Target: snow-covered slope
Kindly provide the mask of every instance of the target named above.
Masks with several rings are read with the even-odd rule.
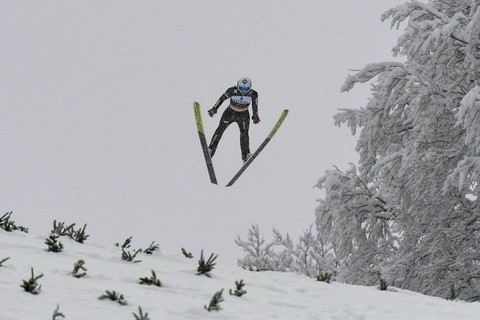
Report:
[[[479,319],[480,304],[450,301],[401,290],[383,292],[374,287],[352,286],[338,283],[326,284],[300,275],[268,272],[250,272],[237,267],[222,265],[221,256],[210,277],[196,275],[199,253],[194,253],[195,259],[187,259],[180,252],[168,254],[157,251],[152,255],[141,254],[137,257],[143,261],[138,264],[121,260],[121,250],[112,244],[107,246],[92,244],[88,240],[83,245],[65,237],[59,238],[65,249],[59,253],[47,252],[44,242],[47,237],[17,232],[8,233],[0,229],[0,260],[10,257],[0,268],[0,320],[28,320],[51,319],[57,306],[67,319],[93,320],[97,319],[134,320],[134,312],[138,315],[138,306],[148,313],[151,320],[178,319],[397,319],[447,320]],[[40,294],[34,295],[26,292],[20,287],[23,279],[28,280],[32,266],[36,275],[44,274],[38,281],[42,286]],[[224,301],[220,304],[222,311],[210,312],[204,309],[215,293],[223,288]],[[124,306],[112,301],[98,299],[106,290],[115,291],[123,294],[128,304]],[[81,259],[85,261],[88,276],[81,278],[70,276],[74,263]],[[139,278],[150,276],[153,269],[162,283],[162,287],[139,285]],[[244,289],[248,292],[241,297],[233,296],[228,293],[229,289],[235,289],[235,281],[242,279],[246,284]],[[205,258],[212,253],[205,251]],[[133,238],[133,249],[136,244]]]

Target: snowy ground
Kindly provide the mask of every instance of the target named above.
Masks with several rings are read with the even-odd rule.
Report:
[[[391,319],[453,320],[470,319],[479,319],[480,303],[454,302],[401,290],[382,292],[374,287],[352,286],[338,283],[326,284],[300,275],[268,272],[249,272],[237,267],[225,265],[219,262],[211,274],[211,278],[196,275],[199,253],[194,251],[195,259],[187,259],[180,252],[168,254],[157,251],[153,256],[139,254],[140,264],[121,260],[121,250],[113,245],[99,245],[90,243],[80,244],[66,237],[59,238],[64,245],[64,251],[56,253],[46,251],[45,236],[15,232],[9,233],[0,229],[0,260],[10,257],[0,268],[0,320],[23,320],[52,319],[55,308],[59,306],[66,319],[113,319],[117,320],[128,319],[134,320],[134,312],[138,314],[138,306],[148,313],[150,320],[171,319]],[[36,296],[26,292],[20,287],[23,279],[29,280],[31,266],[37,274],[45,275],[37,281],[42,285],[42,292]],[[104,301],[97,299],[107,290],[114,290],[124,295],[129,305],[124,306],[112,301]],[[214,294],[224,288],[224,301],[220,304],[222,311],[210,312],[204,309]],[[86,277],[77,279],[70,275],[74,263],[82,258],[88,271]],[[151,270],[155,270],[162,283],[162,287],[139,285],[139,277],[151,277]],[[241,297],[229,295],[228,291],[235,288],[235,280],[244,280],[247,293]],[[136,244],[134,237],[132,248],[149,246],[147,244]],[[209,256],[211,252],[205,252],[205,256]]]

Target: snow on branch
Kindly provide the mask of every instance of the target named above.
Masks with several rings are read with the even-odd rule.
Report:
[[[235,241],[238,246],[239,246],[245,251],[246,255],[243,259],[239,260],[238,262],[240,266],[247,269],[260,271],[265,270],[272,270],[271,256],[271,252],[273,243],[267,244],[264,238],[259,229],[258,225],[252,225],[248,232],[248,237],[246,241],[242,240],[239,235]]]
[[[304,232],[295,244],[287,233],[285,237],[277,230],[273,228],[273,241],[267,243],[264,239],[257,225],[253,225],[249,230],[248,241],[242,241],[239,236],[236,242],[245,251],[245,257],[238,261],[239,266],[251,271],[264,271],[299,272],[313,278],[319,276],[322,272],[333,273],[335,269],[333,258],[332,249],[330,245],[325,239],[325,237],[316,226],[312,225],[304,231]]]
[[[457,119],[458,119],[456,125],[462,127],[466,132],[465,139],[465,143],[469,145],[474,149],[477,154],[480,154],[480,86],[477,85],[465,95],[460,104],[460,108]]]
[[[478,181],[480,181],[480,158],[477,156],[473,157],[468,157],[459,162],[457,166],[453,172],[448,176],[443,189],[443,192],[448,192],[450,186],[457,188],[460,191],[468,194],[470,192],[478,194],[478,187],[479,189]]]
[[[400,24],[405,20],[413,16],[429,14],[436,18],[444,21],[448,21],[448,18],[443,14],[434,8],[430,5],[417,1],[412,1],[401,5],[397,6],[388,10],[382,14],[381,19],[383,21],[390,19],[392,20],[391,25],[392,29],[395,25],[398,30]]]
[[[341,92],[348,92],[353,88],[356,83],[364,83],[369,81],[378,75],[386,71],[390,71],[396,68],[402,68],[405,66],[401,63],[395,62],[383,62],[381,63],[374,63],[366,65],[365,67],[354,75],[349,75],[346,80],[344,84],[341,88]]]

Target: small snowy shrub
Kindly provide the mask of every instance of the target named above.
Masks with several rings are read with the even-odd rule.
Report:
[[[222,290],[215,293],[210,302],[208,308],[205,304],[204,308],[210,312],[213,311],[217,311],[221,310],[220,305],[220,303],[224,301],[223,296],[222,298],[223,288]]]
[[[143,260],[134,260],[138,253],[142,252],[142,249],[138,249],[133,255],[130,251],[124,251],[126,250],[122,248],[122,260],[129,261],[136,263],[138,263],[142,261]]]
[[[209,272],[213,270],[216,263],[214,263],[214,262],[218,256],[219,255],[214,256],[214,253],[212,253],[207,261],[206,262],[203,256],[203,249],[201,252],[201,257],[199,261],[199,265],[197,269],[198,272],[197,275],[205,275],[209,277],[210,277]]]
[[[57,220],[54,220],[53,225],[53,230],[50,232],[53,233],[57,234],[60,236],[67,236],[73,240],[77,242],[82,243],[90,236],[85,233],[85,231],[87,224],[85,224],[83,228],[78,228],[80,229],[76,230],[74,228],[76,224],[74,223],[70,225],[66,226],[67,225],[63,222],[57,222]]]
[[[272,270],[273,260],[276,259],[273,249],[274,243],[267,244],[257,225],[253,225],[248,230],[248,239],[244,241],[238,236],[234,242],[244,250],[246,254],[244,258],[238,261],[239,266],[247,270],[254,271],[263,271]]]
[[[382,278],[380,272],[378,272],[379,286],[380,290],[385,291],[387,290],[389,285],[386,280]]]
[[[35,277],[33,268],[31,268],[31,277],[28,281],[24,280],[23,279],[23,283],[21,286],[25,291],[35,295],[39,294],[41,290],[41,284],[40,286],[37,282],[37,280],[44,276],[41,273],[40,275]]]
[[[53,223],[53,228],[51,232],[52,234],[54,233],[60,236],[69,236],[72,231],[75,224],[72,224],[68,226],[65,226],[65,222],[57,222],[57,220],[54,220]]]
[[[73,277],[80,278],[86,276],[86,272],[87,270],[84,266],[85,263],[84,260],[79,260],[74,264],[74,268],[71,274],[72,274]]]
[[[332,275],[331,273],[326,272],[324,273],[319,273],[321,274],[317,276],[317,281],[328,283],[330,283],[330,282]]]
[[[244,280],[239,280],[241,281],[235,281],[236,288],[235,291],[232,292],[232,289],[229,290],[230,295],[234,295],[240,297],[244,294],[246,294],[246,291],[242,289],[245,285],[246,284],[242,281]]]
[[[158,279],[154,270],[151,270],[152,275],[150,278],[144,277],[145,278],[140,278],[140,284],[149,285],[154,285],[160,287],[161,287],[161,281]]]
[[[103,295],[98,298],[100,300],[104,300],[108,299],[112,301],[118,302],[121,305],[127,305],[127,302],[124,297],[123,294],[120,294],[114,291],[109,291],[107,290]]]
[[[8,232],[12,232],[13,231],[18,230],[22,232],[28,233],[28,228],[26,228],[22,226],[17,226],[14,221],[10,220],[11,214],[14,212],[8,212],[1,217],[0,218],[0,228]]]
[[[52,320],[57,320],[57,317],[65,318],[64,314],[60,312],[59,311],[59,305],[57,305],[57,308],[56,308],[52,317]]]
[[[69,235],[70,238],[79,243],[84,243],[84,241],[90,236],[86,234],[85,231],[87,224],[85,224],[83,228],[80,228],[77,230],[72,229],[72,231]]]
[[[152,255],[155,251],[159,250],[159,246],[158,244],[154,244],[155,242],[153,241],[149,246],[149,247],[143,250],[143,253],[150,255]]]
[[[120,247],[125,249],[130,248],[131,244],[130,246],[132,240],[132,236],[128,237],[130,238],[127,238],[121,246],[120,245],[119,243],[115,243],[116,248],[117,247]]]
[[[193,258],[193,254],[191,252],[187,252],[184,248],[181,248],[182,252],[182,253],[185,257],[190,259]]]
[[[45,243],[48,247],[48,251],[51,252],[55,252],[57,253],[62,251],[63,249],[63,245],[61,242],[57,241],[60,235],[52,233],[46,240]]]
[[[139,315],[136,315],[134,312],[133,314],[135,318],[135,320],[150,320],[149,316],[148,318],[148,313],[143,314],[143,312],[140,306],[139,307]]]
[[[123,245],[120,246],[119,243],[116,243],[115,246],[120,247],[122,250],[122,260],[129,261],[136,263],[141,262],[141,260],[134,260],[138,253],[142,252],[142,249],[139,249],[132,254],[130,251],[124,250],[129,248],[132,246],[130,245],[132,238],[132,236],[131,236],[124,241]]]

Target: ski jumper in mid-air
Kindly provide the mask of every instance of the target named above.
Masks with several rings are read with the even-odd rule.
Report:
[[[258,114],[258,93],[251,88],[252,84],[251,80],[246,77],[242,77],[237,81],[237,85],[229,88],[225,92],[218,100],[212,108],[208,112],[211,118],[216,114],[218,109],[225,100],[230,99],[229,105],[223,113],[221,117],[219,125],[212,137],[209,147],[209,151],[211,158],[215,154],[218,144],[224,132],[229,125],[234,122],[238,124],[240,131],[240,142],[242,159],[245,163],[249,159],[251,155],[249,147],[249,128],[250,120],[249,107],[251,103],[253,112],[252,119],[254,124],[258,124],[260,121]]]

